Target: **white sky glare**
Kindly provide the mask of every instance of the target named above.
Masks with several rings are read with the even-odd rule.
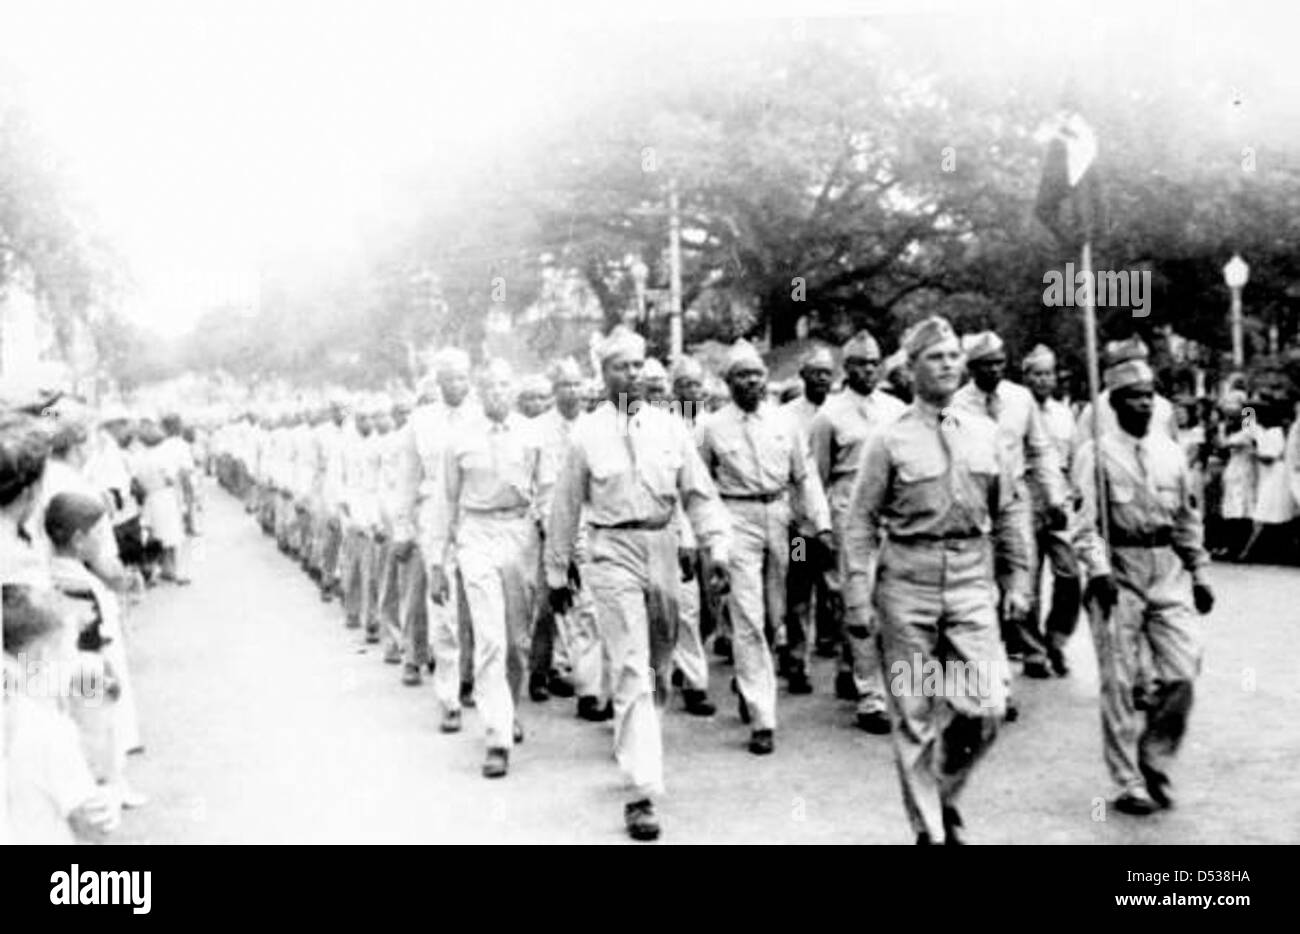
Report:
[[[856,12],[886,16],[972,12],[972,3],[717,3],[668,0],[645,5],[541,2],[506,6],[471,2],[345,2],[104,0],[100,2],[0,0],[0,99],[7,83],[61,159],[74,196],[126,261],[134,284],[122,311],[158,333],[179,334],[213,304],[254,302],[259,263],[277,254],[343,256],[355,247],[359,218],[383,204],[387,179],[418,165],[452,172],[524,138],[590,79],[576,50],[602,24],[710,19]],[[1164,23],[1186,31],[1191,9],[1204,11],[1196,31],[1206,57],[1222,61],[1225,35],[1245,27],[1247,41],[1293,42],[1292,23],[1267,25],[1249,4],[1159,4],[1140,4],[1143,19],[1158,35]],[[1103,8],[1112,14],[1105,28],[1121,39],[1136,16],[1130,4],[1067,4],[1049,21],[1067,59],[1072,17],[1097,30]],[[1045,17],[1044,3],[1018,2],[980,3],[986,30],[1002,21],[1023,32],[1023,14]],[[1247,58],[1270,51],[1267,46],[1242,49]],[[1195,55],[1170,67],[1195,69]]]

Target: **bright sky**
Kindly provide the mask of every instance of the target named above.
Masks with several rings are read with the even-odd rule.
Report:
[[[270,256],[344,256],[355,247],[356,220],[386,202],[386,180],[417,165],[444,167],[447,173],[518,140],[590,79],[573,47],[616,13],[623,22],[858,11],[891,13],[954,9],[970,13],[970,3],[713,3],[706,0],[660,0],[645,4],[543,1],[506,8],[475,0],[441,3],[436,0],[260,0],[152,0],[12,0],[0,20],[0,82],[16,77],[19,98],[62,159],[75,192],[128,263],[136,286],[124,311],[157,332],[179,334],[213,303],[255,301],[258,264]],[[1260,26],[1248,7],[1217,5],[1227,18],[1202,22],[1206,56],[1221,56],[1233,23]],[[1041,3],[989,1],[986,26],[995,33]],[[1057,41],[1070,32],[1072,19],[1095,23],[1096,4],[1069,3],[1052,26]],[[1185,29],[1188,18],[1166,3],[1147,26]],[[1270,33],[1291,44],[1295,33],[1288,25]]]

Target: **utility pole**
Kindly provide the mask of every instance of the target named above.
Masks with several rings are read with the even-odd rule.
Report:
[[[683,351],[682,300],[682,264],[681,257],[679,203],[675,178],[670,178],[668,185],[668,200],[670,227],[669,257],[670,263],[670,293],[669,300],[670,322],[670,362],[674,363],[682,357]]]

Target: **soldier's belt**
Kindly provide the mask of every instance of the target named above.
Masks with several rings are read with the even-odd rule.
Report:
[[[926,533],[904,536],[890,534],[888,538],[890,542],[902,545],[912,545],[931,544],[960,541],[971,541],[985,538],[985,533],[977,529],[939,534]]]
[[[770,504],[783,498],[785,494],[784,490],[768,493],[730,494],[720,494],[721,499],[726,500],[749,502],[757,502],[766,504]]]
[[[591,524],[592,528],[604,530],[625,530],[648,531],[658,531],[667,528],[670,523],[672,515],[659,519],[633,520],[607,525]]]
[[[1122,530],[1112,526],[1109,537],[1109,544],[1113,547],[1138,548],[1152,548],[1169,547],[1173,545],[1173,530],[1169,527],[1162,528],[1152,531],[1139,532]]]
[[[478,517],[501,519],[516,518],[524,518],[528,516],[530,507],[526,506],[486,509],[479,509],[462,507],[462,513]]]

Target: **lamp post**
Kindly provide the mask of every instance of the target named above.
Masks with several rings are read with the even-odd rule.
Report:
[[[1231,298],[1232,359],[1234,368],[1240,369],[1244,364],[1244,349],[1241,292],[1248,281],[1249,273],[1249,266],[1238,254],[1234,254],[1230,260],[1223,266],[1224,280],[1230,290]]]

